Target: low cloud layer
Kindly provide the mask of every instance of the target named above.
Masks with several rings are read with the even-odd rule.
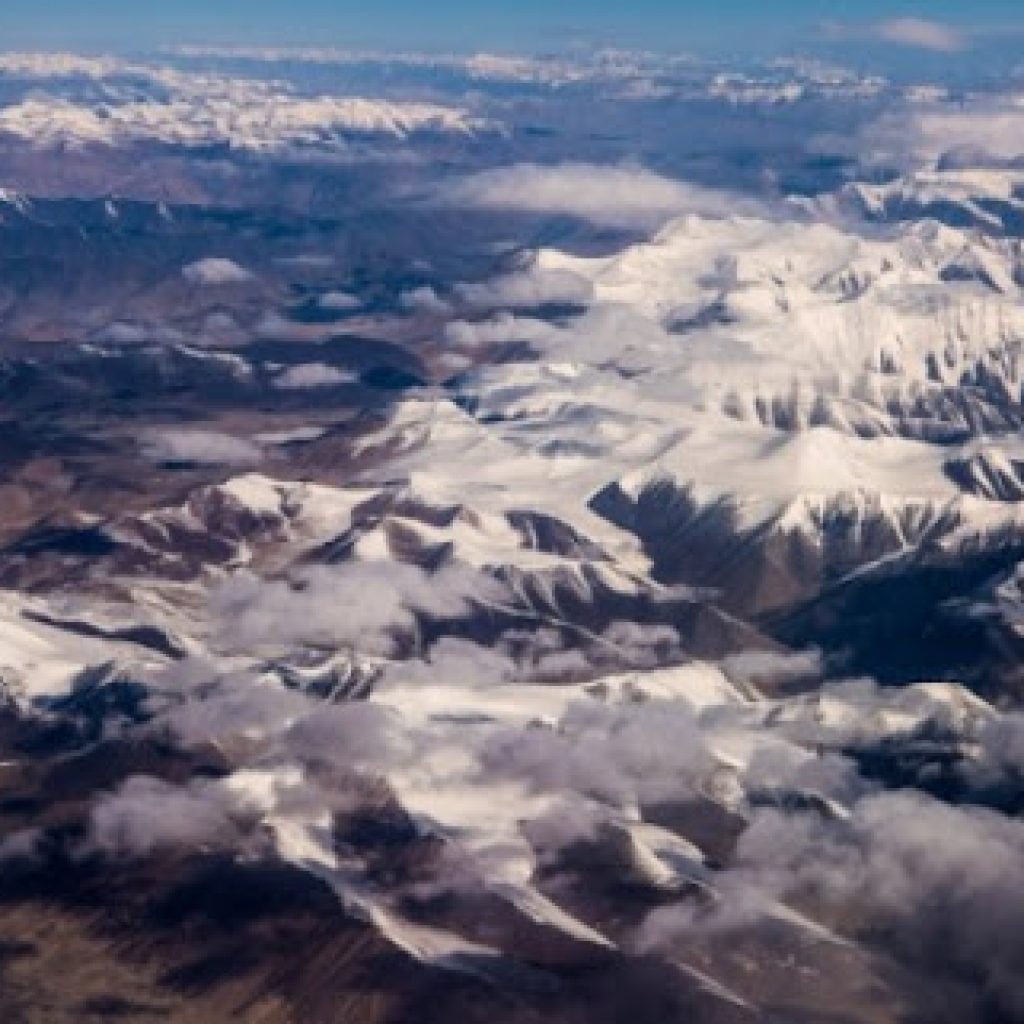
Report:
[[[468,283],[457,286],[457,295],[469,304],[483,308],[527,308],[553,304],[586,305],[593,297],[593,287],[590,282],[570,271],[554,269],[533,268],[480,283]]]
[[[244,575],[235,576],[214,595],[213,607],[233,641],[244,644],[313,644],[350,647],[373,653],[388,653],[393,649],[395,633],[414,633],[419,614],[446,620],[470,613],[475,602],[494,602],[506,596],[502,585],[465,567],[452,566],[430,573],[413,566],[391,561],[351,562],[335,567],[313,567],[289,582],[268,582]]]
[[[182,275],[191,283],[199,285],[218,285],[241,284],[246,283],[253,278],[252,273],[232,260],[221,257],[207,257],[185,266],[182,271]]]
[[[444,203],[501,211],[571,216],[597,224],[623,228],[654,228],[675,216],[691,213],[713,216],[726,216],[754,211],[760,207],[751,200],[665,177],[645,169],[580,163],[564,163],[555,165],[521,164],[482,172],[461,179],[444,188],[439,196]]]
[[[690,905],[653,912],[642,933],[642,945],[658,947],[707,930],[740,931],[773,914],[780,902],[811,908],[816,918],[831,921],[845,933],[868,936],[923,973],[980,980],[979,1002],[1016,1016],[1024,1010],[1024,953],[1018,938],[1024,922],[1024,824],[981,809],[950,807],[918,793],[872,794],[856,805],[849,819],[828,822],[813,814],[791,815],[773,809],[759,813],[741,837],[734,867],[721,879],[720,898],[709,912]]]
[[[880,164],[902,170],[941,166],[952,167],[998,167],[1016,163],[1024,153],[1024,110],[1014,101],[996,97],[971,99],[956,106],[950,104],[906,105],[885,112],[850,139],[831,137],[822,140],[820,148],[842,153],[867,166]]]
[[[128,779],[117,791],[101,800],[92,810],[91,819],[90,845],[93,850],[111,857],[141,856],[165,847],[208,848],[227,848],[238,842],[238,834],[225,808],[201,789],[171,786],[157,779],[140,776]]]
[[[154,429],[147,434],[143,441],[143,453],[153,461],[210,464],[234,464],[243,465],[260,463],[264,454],[260,446],[242,438],[215,431],[195,429]]]
[[[310,388],[334,387],[353,383],[357,378],[352,373],[324,363],[309,363],[292,366],[274,378],[274,387],[293,390]]]

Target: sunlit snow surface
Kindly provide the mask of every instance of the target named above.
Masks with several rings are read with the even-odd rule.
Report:
[[[16,406],[10,447],[32,449],[6,479],[0,646],[4,770],[35,786],[91,757],[65,817],[3,828],[0,871],[50,854],[113,872],[160,856],[282,863],[325,885],[332,906],[426,969],[529,992],[574,985],[581,971],[657,962],[727,1020],[786,1019],[825,1018],[838,985],[847,1021],[896,1021],[928,991],[950,1020],[1012,1020],[1023,1008],[1024,830],[1019,816],[1024,752],[1018,643],[1024,638],[1021,243],[1024,183],[1012,166],[945,167],[930,151],[945,124],[970,143],[1018,118],[1011,100],[908,87],[810,62],[726,72],[611,51],[588,60],[195,48],[175,54],[182,67],[63,55],[0,57],[12,99],[0,107],[0,144],[31,165],[71,151],[87,170],[124,149],[156,162],[184,155],[233,200],[215,210],[102,197],[76,208],[0,190],[0,229],[27,241],[8,269],[105,238],[114,262],[138,243],[145,267],[91,308],[80,296],[107,283],[76,280],[65,321],[44,319],[60,296],[21,311],[31,272],[4,291],[5,330],[26,332],[1,368]],[[644,125],[664,104],[777,119],[829,101],[866,105],[853,133],[879,161],[905,128],[907,173],[883,175],[845,164],[846,182],[811,196],[745,195],[552,148],[536,112],[553,102],[635,104]],[[320,91],[324,79],[352,68],[406,83],[395,97]],[[302,86],[259,72],[300,64]],[[274,197],[244,209],[246,188]]]

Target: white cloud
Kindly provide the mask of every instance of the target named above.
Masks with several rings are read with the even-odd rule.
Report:
[[[430,574],[414,566],[396,562],[348,562],[336,567],[313,567],[291,582],[265,582],[241,574],[232,578],[214,596],[214,611],[229,626],[234,639],[243,644],[321,644],[350,646],[373,653],[388,653],[392,648],[393,634],[414,631],[418,615],[450,620],[469,613],[477,602],[492,602],[506,597],[505,587],[489,577],[462,566],[449,566]]]
[[[568,270],[533,267],[526,270],[478,283],[467,283],[457,286],[456,293],[465,301],[473,305],[488,308],[526,308],[549,304],[562,304],[583,305],[589,302],[593,295],[593,286],[589,281]]]
[[[1024,780],[1024,714],[1017,712],[988,722],[980,734],[980,758],[971,766],[975,774],[985,782],[999,782],[1006,779]]]
[[[851,139],[828,138],[821,140],[821,148],[846,153],[866,164],[879,163],[902,168],[933,167],[944,158],[961,166],[990,166],[1008,163],[1024,155],[1024,109],[1011,100],[980,98],[958,106],[942,103],[923,106],[912,103],[884,114]]]
[[[253,276],[251,272],[229,259],[217,257],[207,257],[184,267],[181,274],[191,283],[202,285],[221,285],[245,283],[251,280]]]
[[[968,47],[970,41],[968,34],[952,25],[935,20],[916,17],[897,17],[867,24],[857,24],[829,19],[820,25],[824,37],[831,41],[874,41],[939,53],[955,53]]]
[[[399,68],[451,72],[463,75],[473,81],[542,86],[556,89],[584,83],[605,84],[632,80],[650,74],[666,74],[693,63],[693,58],[678,54],[664,55],[655,53],[608,50],[577,54],[571,59],[564,56],[526,56],[481,52],[470,55],[457,54],[347,50],[335,48],[295,47],[256,47],[186,46],[171,51],[183,56],[193,58],[239,59],[277,64],[299,63],[342,66],[375,65]]]
[[[103,343],[122,346],[143,345],[153,340],[153,331],[148,327],[141,324],[119,321],[107,325],[94,335],[96,341]]]
[[[317,304],[321,309],[332,311],[350,311],[360,308],[362,303],[358,297],[346,292],[336,290],[325,293],[318,297]]]
[[[880,23],[875,28],[875,33],[879,39],[890,43],[942,53],[954,53],[967,47],[967,36],[952,26],[932,20],[911,17],[891,19]]]
[[[236,829],[223,808],[200,792],[169,785],[155,778],[139,776],[128,779],[117,792],[101,800],[93,809],[91,815],[90,846],[107,855],[117,857],[146,855],[159,848],[174,847],[225,847],[237,840]]]
[[[472,348],[478,346],[495,345],[523,341],[535,342],[548,337],[554,333],[554,329],[544,321],[527,317],[519,317],[503,312],[489,320],[480,322],[457,320],[448,324],[445,329],[445,338],[454,345]]]
[[[858,924],[868,940],[888,946],[900,959],[935,977],[958,975],[971,983],[973,993],[1003,1011],[995,1016],[1017,1019],[1024,1007],[1018,936],[1024,923],[1024,825],[1019,820],[976,808],[958,808],[910,791],[866,796],[856,804],[848,820],[829,821],[810,814],[794,815],[772,810],[759,812],[741,838],[734,865],[717,879],[720,898],[708,913],[687,904],[653,912],[641,934],[641,945],[658,946],[700,929],[746,929],[784,902],[824,909],[826,918],[842,921],[856,933]]]
[[[185,462],[207,464],[250,464],[262,461],[263,451],[259,446],[247,440],[219,432],[199,429],[158,429],[149,432],[143,442],[143,449],[148,458],[162,462]]]
[[[335,386],[353,383],[357,379],[352,373],[324,363],[307,363],[290,367],[274,379],[274,386],[283,389],[300,389]]]
[[[254,435],[255,440],[262,444],[275,445],[284,445],[314,441],[319,439],[327,433],[327,428],[318,426],[300,426],[294,428],[277,431],[269,431]]]
[[[752,200],[665,177],[642,168],[575,163],[564,163],[555,165],[519,164],[470,175],[444,188],[440,198],[448,204],[527,213],[571,215],[598,224],[621,227],[653,228],[672,217],[686,213],[721,216],[754,211],[760,207]]]
[[[403,308],[413,312],[417,312],[446,315],[452,311],[449,303],[438,295],[435,289],[430,286],[422,286],[403,292],[399,297],[399,303]]]

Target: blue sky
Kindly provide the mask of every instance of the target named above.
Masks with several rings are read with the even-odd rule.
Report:
[[[839,44],[865,46],[871,31],[863,27],[902,18],[925,18],[945,23],[978,46],[1024,24],[1017,0],[923,0],[894,3],[883,0],[601,0],[373,0],[33,0],[0,0],[0,46],[141,49],[178,42],[259,43],[417,47],[427,49],[559,49],[578,41],[703,52],[763,52],[817,44],[822,21],[839,23]]]

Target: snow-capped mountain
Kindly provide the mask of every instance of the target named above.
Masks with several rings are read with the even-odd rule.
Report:
[[[899,175],[845,156],[827,131],[863,140],[918,111],[959,117],[951,92],[799,59],[741,68],[624,51],[537,58],[191,46],[153,61],[33,54],[0,55],[0,179],[0,250],[0,1018],[63,1019],[421,1022],[988,1024],[1019,1019],[1022,991],[1024,426],[1024,189],[1011,161],[938,160]]]
[[[411,486],[428,501],[464,503],[490,515],[531,507],[570,525],[616,560],[627,547],[607,523],[640,537],[657,579],[725,589],[748,612],[785,604],[812,593],[829,578],[920,550],[936,553],[1005,545],[1019,534],[1021,310],[1017,243],[927,221],[877,234],[802,220],[701,219],[690,216],[616,255],[589,260],[542,249],[525,273],[590,295],[586,310],[556,322],[513,312],[449,325],[448,336],[462,355],[486,363],[488,347],[521,341],[531,354],[461,376],[451,397],[419,398],[405,404],[375,443],[391,445],[390,469],[408,472]],[[650,571],[630,555],[626,571]]]

